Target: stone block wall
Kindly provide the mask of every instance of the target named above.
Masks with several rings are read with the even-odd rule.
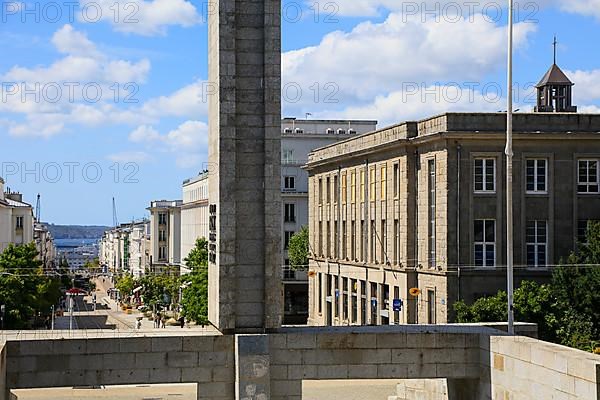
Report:
[[[174,383],[198,383],[198,399],[235,399],[234,389],[235,373],[233,336],[180,336],[178,337],[152,337],[50,340],[36,340],[7,342],[6,349],[8,356],[6,381],[8,389],[31,388],[135,384]]]
[[[482,378],[482,384],[493,400],[517,399],[528,400],[550,399],[555,400],[600,400],[600,357],[581,351],[521,336],[512,337],[508,336],[491,336],[488,343],[482,343],[482,347],[490,349],[482,352],[482,368],[489,368],[490,373],[487,381]]]

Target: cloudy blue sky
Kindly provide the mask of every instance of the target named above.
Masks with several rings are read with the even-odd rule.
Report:
[[[112,197],[116,198],[120,222],[144,216],[149,200],[181,198],[181,181],[200,172],[207,158],[207,107],[203,99],[207,69],[206,1],[178,0],[63,0],[34,2],[2,2],[0,33],[0,98],[0,172],[9,187],[24,193],[26,199],[34,204],[37,193],[42,193],[42,217],[47,222],[74,224],[112,224]],[[505,2],[452,2],[384,0],[305,1],[283,0],[283,49],[284,115],[301,117],[310,112],[314,117],[378,119],[381,126],[451,110],[488,111],[504,110],[506,23]],[[521,1],[517,8],[515,76],[517,106],[523,110],[532,109],[531,90],[552,62],[552,39],[558,35],[558,63],[575,82],[575,101],[583,112],[600,112],[600,55],[597,50],[600,39],[600,0],[543,0],[531,2]]]

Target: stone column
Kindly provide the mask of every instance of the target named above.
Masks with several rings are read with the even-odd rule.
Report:
[[[221,332],[260,332],[280,326],[283,312],[280,268],[281,230],[280,167],[281,104],[281,51],[280,0],[216,0],[209,5],[209,83],[206,91],[209,96],[209,188],[211,219],[209,239],[209,319]]]
[[[269,339],[269,335],[236,335],[235,344],[235,354],[236,376],[235,386],[236,400],[268,400],[271,398],[270,387],[270,370]]]

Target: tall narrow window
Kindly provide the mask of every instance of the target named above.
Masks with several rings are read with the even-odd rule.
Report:
[[[357,172],[353,171],[351,173],[351,193],[350,191],[351,197],[351,202],[354,204],[356,201],[356,173]]]
[[[496,243],[495,220],[474,220],[474,237],[475,265],[487,267],[494,266],[496,261]]]
[[[350,242],[351,247],[350,248],[351,253],[350,256],[350,260],[356,260],[356,225],[355,220],[351,221],[351,229],[350,233],[351,237]]]
[[[330,223],[328,220],[326,223],[326,252],[327,258],[331,258],[331,234]]]
[[[382,263],[386,263],[388,261],[387,252],[387,229],[386,220],[382,220],[381,223],[381,233],[380,237],[381,247],[381,257]]]
[[[284,177],[284,189],[287,191],[291,191],[295,189],[295,177],[293,176],[288,176]]]
[[[356,323],[358,315],[357,316],[358,310],[358,301],[357,284],[357,280],[355,279],[351,279],[350,285],[351,293],[351,307],[352,309],[350,318],[352,323]]]
[[[365,255],[366,249],[365,250],[366,241],[366,236],[367,238],[366,230],[365,221],[361,219],[360,228],[360,260],[364,262],[366,262],[366,253]]]
[[[428,216],[429,222],[428,226],[429,250],[429,266],[433,268],[436,266],[436,167],[435,160],[428,160],[428,194],[429,192],[428,201],[429,211]]]
[[[547,159],[526,159],[526,181],[527,189],[526,187],[528,193],[547,193]]]
[[[284,204],[284,222],[291,223],[296,222],[295,204]]]
[[[321,206],[323,203],[323,183],[322,178],[319,178],[318,183],[318,193],[319,205]]]
[[[339,317],[339,298],[340,294],[339,287],[339,280],[338,276],[334,276],[333,282],[334,286],[333,290],[334,302],[334,314],[336,318]]]
[[[343,306],[342,315],[344,320],[348,320],[349,318],[348,314],[349,304],[348,282],[348,278],[344,277],[343,279],[342,277],[342,287],[343,291],[342,296],[342,308]]]
[[[319,255],[322,257],[324,254],[323,232],[323,230],[322,221],[319,221],[318,233],[318,237]]]
[[[600,183],[599,164],[598,160],[578,160],[578,193],[584,194],[593,193],[599,193]]]
[[[371,296],[371,322],[370,320],[371,325],[376,325],[378,320],[377,318],[378,302],[378,284],[374,282],[371,282],[370,286]]]
[[[436,324],[436,298],[435,291],[433,290],[427,290],[427,294],[428,312],[427,314],[428,324]]]
[[[526,227],[527,265],[531,267],[539,267],[547,265],[547,222],[536,220],[534,221],[528,221]]]
[[[394,198],[398,198],[399,196],[399,165],[397,162],[393,167],[393,183],[394,189],[393,187]]]
[[[400,265],[400,253],[399,232],[399,220],[395,218],[394,223],[394,260],[396,265]]]
[[[333,243],[333,258],[337,259],[338,257],[339,259],[339,244],[338,225],[338,221],[334,221]]]
[[[495,163],[496,160],[493,158],[477,158],[474,162],[474,188],[475,192],[485,193],[486,192],[495,192],[496,188],[495,183],[496,174]]]
[[[322,300],[323,302],[322,294],[323,286],[322,288],[323,278],[323,273],[319,273],[318,276],[318,313],[321,314],[322,312]]]
[[[369,172],[369,200],[371,201],[375,201],[376,199],[376,189],[377,183],[376,174],[376,170],[375,168],[371,168]]]
[[[341,178],[342,185],[341,190],[342,200],[342,204],[346,204],[347,202],[347,175],[344,173]]]
[[[386,200],[387,194],[387,165],[386,167],[385,165],[381,167],[381,200]]]
[[[16,219],[16,229],[23,229],[24,224],[23,223],[23,216],[17,216]]]
[[[342,221],[342,242],[340,258],[342,259],[346,259],[347,257],[347,221]]]
[[[336,205],[338,203],[339,187],[338,176],[336,175],[334,175],[333,180],[334,185],[333,186],[333,201]]]
[[[375,254],[376,250],[376,225],[374,220],[371,220],[370,227],[370,231],[371,235],[370,236],[370,262],[376,262],[377,259]]]
[[[360,172],[360,199],[361,203],[365,201],[366,191],[366,178],[364,169],[363,168]]]
[[[327,204],[330,204],[331,202],[331,181],[330,177],[327,177],[326,180],[326,200]]]
[[[296,232],[292,231],[285,231],[284,234],[284,248],[286,251],[289,247],[289,243],[291,238],[294,234]]]

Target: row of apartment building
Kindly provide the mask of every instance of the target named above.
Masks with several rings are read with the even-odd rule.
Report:
[[[47,226],[39,221],[35,219],[32,205],[23,201],[23,197],[21,193],[5,189],[5,181],[0,176],[0,252],[4,251],[10,244],[19,245],[27,244],[35,242],[39,258],[45,271],[53,271],[57,265],[56,259],[57,255],[56,248],[54,244],[54,240]]]
[[[150,214],[149,219],[121,225],[105,234],[101,242],[100,255],[101,264],[111,271],[126,271],[138,277],[149,271],[154,272],[164,271],[169,266],[178,268],[183,275],[190,271],[184,260],[196,244],[196,238],[209,237],[209,171],[204,171],[197,176],[186,180],[182,184],[182,200],[168,201],[153,201],[147,209]],[[304,226],[308,226],[308,173],[302,168],[308,160],[308,154],[315,149],[372,131],[376,128],[377,121],[335,120],[301,120],[285,117],[282,121],[281,142],[281,163],[282,226],[281,271],[284,284],[286,323],[306,323],[308,315],[308,268],[290,269],[287,250],[290,238]]]

